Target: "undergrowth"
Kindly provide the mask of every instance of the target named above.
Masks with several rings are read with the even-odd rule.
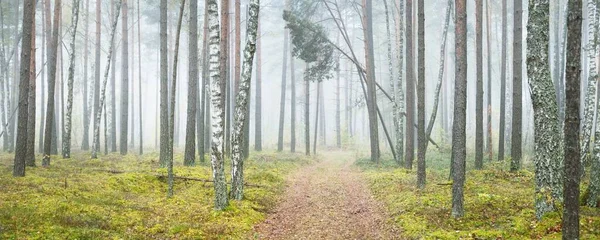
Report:
[[[253,153],[245,166],[246,183],[254,185],[245,187],[245,199],[241,201],[232,201],[225,211],[213,211],[213,192],[212,183],[206,182],[175,180],[175,195],[170,200],[166,198],[167,185],[164,176],[167,170],[158,168],[158,154],[149,154],[141,156],[128,155],[124,156],[114,155],[101,156],[99,160],[90,160],[87,155],[77,152],[71,160],[53,160],[51,167],[27,168],[26,178],[12,178],[12,155],[0,155],[0,239],[239,239],[247,235],[254,225],[262,221],[267,211],[274,206],[284,187],[284,176],[297,167],[313,160],[302,155],[278,153]],[[209,163],[201,163],[194,167],[182,167],[182,155],[176,155],[174,175],[209,180],[212,176]]]
[[[427,154],[427,187],[421,191],[416,188],[416,170],[405,170],[388,157],[383,159],[379,164],[372,163],[369,158],[361,158],[355,163],[364,171],[371,190],[377,199],[383,202],[390,214],[390,222],[403,229],[403,237],[411,239],[560,239],[562,210],[546,215],[541,222],[536,221],[533,203],[534,197],[534,173],[528,169],[515,173],[507,171],[509,161],[492,163],[485,161],[485,170],[472,170],[472,159],[468,159],[465,189],[465,218],[453,219],[451,215],[452,182],[448,180],[450,154],[432,150]],[[581,221],[581,239],[600,239],[600,209],[582,206],[580,211]]]

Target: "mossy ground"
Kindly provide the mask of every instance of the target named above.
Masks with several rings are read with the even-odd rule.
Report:
[[[509,161],[492,163],[486,161],[484,170],[472,170],[472,159],[468,159],[468,169],[465,188],[465,217],[457,220],[450,216],[451,209],[452,185],[448,180],[450,155],[448,150],[442,152],[430,147],[427,157],[427,187],[421,191],[416,188],[416,172],[398,168],[396,163],[385,157],[379,165],[373,164],[366,158],[359,159],[356,164],[363,169],[372,192],[378,200],[382,201],[391,215],[391,221],[403,230],[403,236],[410,239],[561,239],[561,213],[549,213],[540,223],[535,219],[533,202],[534,198],[534,174],[526,163],[526,170],[515,173],[507,172]],[[600,239],[600,209],[581,206],[581,239]]]
[[[285,185],[285,175],[299,166],[313,161],[301,155],[273,153],[253,153],[245,166],[246,182],[262,187],[246,187],[244,201],[231,201],[230,207],[221,212],[213,210],[213,192],[212,183],[176,180],[174,198],[166,199],[167,183],[156,175],[166,175],[166,170],[158,168],[158,154],[150,154],[139,156],[129,155],[125,156],[113,155],[102,156],[97,160],[90,160],[88,154],[76,153],[71,160],[63,160],[54,155],[51,167],[27,168],[26,178],[15,178],[11,176],[13,155],[0,155],[0,239],[236,239],[243,238],[251,231],[252,227],[263,220],[267,211],[274,206]],[[194,167],[182,167],[182,155],[176,155],[174,175],[205,179],[211,179],[211,172],[209,163],[202,163]],[[117,170],[127,172],[119,174],[110,173],[106,170]]]

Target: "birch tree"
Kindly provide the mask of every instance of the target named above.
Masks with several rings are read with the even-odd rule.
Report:
[[[222,210],[228,206],[227,187],[224,172],[223,139],[224,118],[223,93],[221,88],[221,84],[224,76],[221,76],[220,69],[222,63],[220,59],[220,40],[218,12],[218,7],[217,0],[207,0],[209,29],[209,67],[211,94],[211,108],[212,128],[211,151],[211,163],[213,171],[212,173],[214,182],[215,198],[215,209]]]
[[[71,39],[69,55],[69,61],[67,91],[67,110],[65,118],[65,127],[63,132],[62,143],[62,156],[66,159],[70,158],[71,152],[71,141],[73,101],[73,91],[75,68],[75,50],[76,52],[75,43],[77,30],[78,26],[79,14],[80,0],[73,0],[72,16]]]
[[[540,220],[546,213],[556,210],[556,204],[562,200],[562,175],[560,171],[562,164],[561,158],[563,151],[563,146],[560,131],[560,125],[558,107],[555,96],[555,90],[550,75],[549,56],[547,51],[549,44],[549,3],[545,0],[529,0],[529,22],[527,26],[528,35],[527,40],[527,68],[534,113],[535,143],[535,154],[534,158],[535,172],[535,203],[536,217]],[[514,88],[519,88],[515,84]]]
[[[585,111],[593,111],[588,104],[589,98],[595,99],[595,91],[593,94],[590,88],[597,88],[598,80],[598,72],[597,57],[600,52],[599,46],[600,40],[600,9],[595,1],[589,1],[588,5],[589,21],[589,31],[593,35],[588,46],[588,55],[590,63],[590,69],[588,87],[586,98],[586,104]],[[595,207],[599,206],[600,192],[600,128],[596,127],[594,134],[594,139],[592,153],[590,157],[590,183],[586,193],[587,197],[586,201],[586,205],[590,207]],[[584,131],[583,144],[589,140],[585,138],[585,133],[587,127],[591,127],[592,124],[586,126],[587,116],[585,114],[583,131]],[[596,101],[592,107],[597,111],[600,101]],[[582,144],[582,152],[586,151],[586,147]],[[596,126],[598,126],[598,122],[600,119],[596,119]],[[581,158],[585,158],[584,154]]]
[[[111,58],[113,57],[114,41],[116,29],[120,12],[122,5],[119,0],[116,4],[116,10],[113,22],[112,21],[111,32],[109,51],[107,58],[107,62],[104,74],[104,78],[99,98],[99,110],[95,114],[94,120],[95,124],[94,131],[92,154],[91,155],[92,159],[97,159],[97,155],[100,150],[100,127],[102,114],[102,110],[105,104],[106,88],[107,83],[111,66]]]
[[[234,115],[234,122],[232,136],[232,179],[231,198],[238,200],[242,200],[243,196],[244,178],[243,172],[244,164],[244,160],[242,154],[242,144],[244,126],[246,123],[245,118],[247,118],[250,88],[251,84],[252,70],[254,55],[257,50],[257,36],[259,28],[259,16],[260,0],[251,0],[249,8],[249,14],[246,37],[247,40],[244,52],[244,59],[242,67],[242,76],[238,91],[236,98],[236,105]]]
[[[397,58],[398,70],[394,103],[395,110],[394,111],[394,117],[396,144],[397,162],[400,166],[404,166],[404,128],[405,117],[401,115],[405,110],[405,105],[404,84],[403,80],[404,68],[404,40],[405,36],[404,29],[404,1],[400,1],[397,7],[398,9],[396,39],[397,37]]]

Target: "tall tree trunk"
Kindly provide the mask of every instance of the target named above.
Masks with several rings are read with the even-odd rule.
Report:
[[[412,169],[414,157],[414,140],[415,134],[413,125],[415,121],[415,102],[414,67],[414,50],[413,41],[414,37],[413,26],[413,0],[406,0],[406,34],[407,32],[406,41],[406,47],[407,51],[406,60],[407,58],[406,67],[406,127],[405,125],[406,135],[405,168]]]
[[[425,162],[427,143],[427,138],[425,130],[425,78],[425,23],[424,4],[424,0],[418,0],[418,82],[417,86],[418,108],[418,155],[417,178],[417,187],[420,189],[424,189],[426,182],[426,162]],[[434,111],[438,109],[435,107]]]
[[[580,153],[581,159],[582,167],[588,163],[591,158],[592,149],[590,147],[591,136],[594,125],[594,116],[596,104],[596,84],[597,80],[595,76],[596,74],[595,56],[597,51],[596,41],[598,40],[597,37],[592,37],[583,50],[588,53],[584,57],[592,60],[593,63],[591,69],[590,67],[591,76],[588,80],[587,89],[585,93],[585,98],[583,102],[583,118],[581,132],[582,130],[581,155]],[[593,30],[597,20],[596,13],[596,7],[594,1],[591,1],[586,7],[589,11],[587,16],[588,20],[589,30],[594,36],[598,36]]]
[[[106,113],[108,118],[109,118],[108,123],[108,129],[107,127],[109,137],[108,141],[110,146],[111,152],[117,152],[117,120],[116,115],[117,117],[116,98],[116,61],[118,56],[116,54],[112,57],[111,64],[112,65],[111,72],[110,81],[109,86],[110,90],[110,107]],[[116,9],[115,8],[115,0],[111,0],[110,15],[111,20],[115,13]],[[113,52],[115,52],[118,50],[114,47]]]
[[[306,63],[304,77],[305,85],[304,89],[305,93],[304,105],[305,104],[304,110],[305,134],[305,154],[310,157],[310,82],[308,76],[309,63]]]
[[[394,132],[397,133],[399,128],[398,121],[398,113],[397,109],[398,107],[396,99],[397,97],[395,83],[393,66],[394,66],[393,60],[392,45],[392,37],[390,28],[392,27],[390,23],[390,13],[388,5],[386,0],[383,1],[384,5],[386,18],[386,25],[387,47],[387,51],[389,79],[390,88],[392,105],[392,117]],[[338,109],[339,107],[339,62],[338,64],[338,70],[337,74],[338,82],[336,82],[338,91],[337,92],[337,98],[336,98]],[[390,146],[391,150],[395,152],[394,146]],[[395,157],[394,161],[399,162],[399,158]],[[336,114],[336,124],[338,119]],[[339,44],[339,35],[338,37],[338,46]],[[335,112],[338,114],[339,110]],[[396,139],[397,140],[399,136],[397,136]]]
[[[85,5],[84,41],[84,59],[83,80],[82,78],[83,86],[82,98],[83,110],[83,135],[81,148],[85,151],[89,150],[89,131],[90,117],[88,102],[88,85],[89,77],[88,73],[89,65],[88,67],[89,57],[89,10],[89,0],[86,0]]]
[[[287,68],[289,48],[289,31],[286,27],[284,30],[284,45],[283,52],[282,69],[281,92],[280,102],[279,123],[278,142],[278,146],[277,151],[279,152],[283,151],[284,138],[285,109],[286,97],[286,93],[287,87],[286,89],[287,74],[288,68]],[[286,10],[290,11],[290,6],[291,0],[286,0]],[[239,0],[235,1],[239,3]]]
[[[555,204],[562,199],[562,182],[560,170],[561,169],[562,141],[560,131],[560,123],[555,94],[555,89],[550,77],[550,67],[548,63],[549,57],[547,51],[549,44],[549,23],[547,19],[549,12],[549,5],[547,1],[537,0],[530,0],[529,9],[529,18],[527,43],[529,47],[527,54],[527,67],[534,113],[535,139],[535,155],[534,159],[535,171],[535,186],[536,196],[535,200],[536,218],[541,219],[544,214],[555,210]],[[516,84],[513,88],[517,88]]]
[[[254,53],[258,50],[257,46],[259,45],[257,38],[258,33],[260,32],[259,21],[259,9],[260,5],[259,0],[250,0],[248,26],[246,36],[247,41],[245,50],[244,51],[244,58],[242,74],[242,79],[239,86],[239,91],[236,99],[236,103],[234,125],[232,139],[233,143],[232,162],[232,179],[231,198],[238,200],[243,200],[243,190],[244,182],[243,167],[244,161],[241,150],[242,137],[246,117],[248,117],[247,110],[249,103],[249,95],[251,83],[252,70],[252,66],[254,58]]]
[[[95,113],[94,122],[95,127],[94,131],[92,155],[92,159],[97,159],[97,154],[100,150],[100,127],[103,108],[105,107],[106,86],[108,81],[109,74],[111,66],[111,59],[114,53],[113,51],[115,42],[115,35],[119,16],[122,5],[121,1],[116,2],[116,9],[111,28],[111,35],[110,39],[109,52],[107,58],[107,63],[104,74],[104,78],[101,90],[99,96],[99,104],[98,109],[99,111]]]
[[[364,23],[365,49],[367,72],[367,105],[369,121],[371,160],[375,162],[379,162],[380,155],[379,142],[377,115],[376,81],[375,76],[374,44],[373,37],[372,5],[372,0],[363,0],[363,15],[365,20]]]
[[[167,20],[168,16],[167,7],[167,0],[161,0],[160,3],[160,100],[160,165],[162,167],[166,167],[169,158],[168,155],[168,150],[169,134],[168,127],[169,123],[168,118],[169,111],[168,102],[168,97],[169,93],[168,86],[168,59]]]
[[[499,100],[500,104],[500,111],[499,130],[498,137],[499,135],[498,146],[498,160],[503,162],[505,151],[505,143],[506,113],[506,94],[507,78],[506,74],[507,70],[507,4],[507,0],[502,0],[502,26],[501,49],[501,73],[500,79],[501,83],[500,98]]]
[[[122,44],[121,51],[122,56],[121,67],[121,83],[120,88],[121,92],[120,97],[121,106],[120,111],[120,138],[119,147],[121,155],[126,155],[128,151],[128,140],[127,138],[129,133],[128,129],[129,109],[129,54],[128,17],[128,7],[127,0],[122,0]]]
[[[396,118],[395,125],[397,162],[400,167],[405,165],[404,139],[405,137],[404,128],[405,117],[401,115],[405,110],[405,98],[403,77],[404,71],[404,40],[405,36],[404,27],[404,1],[400,0],[397,7],[398,8],[396,37],[397,39],[397,46],[398,70],[395,97],[394,105],[395,105],[395,113]]]
[[[337,60],[336,75],[336,110],[335,118],[336,140],[336,147],[340,150],[342,146],[341,135],[341,104],[340,106],[341,100],[341,93],[340,76],[341,58],[339,57],[335,60]],[[339,34],[337,38],[338,46],[339,44]],[[390,57],[390,69],[391,67],[391,55]],[[390,48],[390,55],[391,53],[391,46]]]
[[[482,30],[483,8],[483,1],[476,1],[476,63],[476,105],[476,126],[475,149],[475,168],[481,170],[483,167],[483,146],[484,141],[483,126],[483,94],[484,96],[483,87],[483,37]]]
[[[594,92],[597,88],[599,83],[597,74],[598,70],[598,60],[600,52],[599,44],[600,38],[600,13],[600,7],[594,1],[590,1],[588,5],[589,17],[589,32],[593,35],[588,46],[589,51],[590,71],[589,75],[588,92],[586,98],[586,105],[588,98],[596,99]],[[598,127],[598,122],[600,118],[597,118],[595,124],[594,140],[593,144],[592,153],[590,157],[591,164],[590,169],[590,182],[587,191],[586,205],[590,207],[597,207],[600,199],[600,127]],[[593,111],[599,108],[600,101],[596,101],[594,106],[586,106],[586,112],[589,110]],[[582,151],[586,151],[585,146],[582,146]],[[586,130],[584,126],[584,135]]]
[[[202,94],[200,98],[199,94],[198,96],[200,100],[198,108],[200,107],[199,115],[197,119],[198,129],[197,128],[198,153],[200,158],[200,162],[203,163],[205,162],[205,145],[207,141],[206,138],[209,134],[206,134],[206,129],[208,129],[210,124],[208,124],[208,118],[205,117],[207,112],[208,92],[208,40],[208,13],[205,5],[204,19],[203,32],[203,38],[202,61],[202,83],[199,87]],[[205,118],[207,122],[205,124]]]
[[[295,154],[296,146],[296,103],[297,105],[296,98],[296,91],[295,72],[295,68],[294,59],[290,57],[290,78],[291,90],[290,88],[291,94],[291,102],[290,100],[291,108],[290,131],[291,131],[290,138],[290,151]],[[287,50],[290,51],[292,50]],[[291,51],[290,54],[291,56]]]
[[[139,149],[140,147],[139,154],[142,155],[143,153],[143,131],[142,96],[142,70],[141,64],[142,66],[141,44],[141,32],[140,9],[140,0],[138,0],[137,9],[138,34],[138,79],[138,85],[139,93],[138,97],[139,115],[139,134],[140,142]]]
[[[196,120],[198,84],[198,25],[197,27],[198,22],[197,15],[198,5],[197,1],[190,1],[189,12],[189,53],[188,64],[189,62],[188,81],[187,118],[185,152],[184,161],[184,165],[189,166],[193,166],[195,163],[195,144]]]
[[[65,119],[63,135],[62,140],[62,156],[66,159],[70,158],[71,152],[71,135],[73,103],[73,91],[75,68],[75,50],[76,52],[75,44],[76,36],[78,25],[79,14],[80,0],[73,0],[72,16],[71,39],[69,55],[68,83],[67,96],[67,110]]]
[[[522,132],[522,60],[523,62],[522,53],[522,48],[523,36],[522,32],[523,28],[522,13],[522,1],[514,1],[514,22],[513,29],[514,33],[513,40],[513,73],[512,96],[512,130],[511,137],[512,135],[511,146],[511,164],[510,168],[512,172],[517,171],[521,168],[521,158],[522,140],[521,136]]]
[[[50,157],[52,148],[52,136],[55,129],[55,92],[56,86],[57,54],[59,33],[58,28],[60,24],[61,14],[61,0],[56,0],[55,2],[54,17],[52,29],[52,34],[50,42],[48,60],[47,58],[48,66],[48,93],[46,117],[46,121],[44,139],[44,148],[42,166],[50,166]]]
[[[168,169],[168,196],[169,198],[173,196],[173,186],[174,178],[173,169],[174,155],[175,123],[175,116],[176,112],[175,110],[176,104],[177,86],[178,61],[180,38],[181,28],[184,11],[185,4],[185,0],[182,0],[177,24],[177,28],[175,38],[175,47],[173,59],[172,79],[170,101],[170,110],[169,125],[168,161],[167,165]]]
[[[93,109],[94,124],[93,127],[95,129],[100,127],[95,125],[97,124],[95,118],[98,112],[100,112],[99,103],[100,86],[101,54],[101,27],[102,21],[101,10],[102,6],[101,1],[96,1],[96,30],[95,37],[96,37],[95,50],[94,78]],[[101,147],[99,146],[92,145],[92,149],[98,149]],[[48,94],[48,98],[51,98],[53,95]],[[54,87],[49,85],[49,89]],[[47,125],[46,127],[53,126],[51,125]],[[93,142],[96,142],[94,138]],[[97,143],[99,144],[99,139]]]
[[[13,176],[21,177],[25,176],[25,169],[28,146],[27,142],[28,138],[28,120],[29,116],[28,111],[28,101],[30,88],[30,67],[32,55],[32,50],[31,45],[35,36],[33,30],[35,19],[35,0],[27,0],[23,2],[23,19],[22,23],[23,39],[21,50],[20,76],[19,91],[19,101],[17,137],[13,172]]]
[[[34,9],[31,31],[32,38],[30,48],[31,48],[29,68],[29,88],[28,103],[27,142],[26,165],[29,167],[35,167],[35,136],[36,114],[36,49],[36,34],[35,13]]]
[[[581,172],[579,135],[580,127],[580,121],[579,106],[580,108],[581,54],[582,6],[582,1],[569,1],[568,9],[568,34],[566,58],[567,58],[566,77],[566,89],[565,100],[566,98],[564,131],[565,141],[564,166],[564,185],[563,230],[563,239],[579,239],[579,211],[580,181]]]
[[[317,156],[316,155],[317,141],[319,122],[320,104],[321,97],[320,99],[321,89],[321,82],[318,82],[317,85],[317,92],[315,110],[315,121],[314,134],[313,139],[314,137],[313,144],[313,155]]]
[[[452,141],[453,167],[452,208],[451,214],[453,218],[459,218],[464,216],[464,193],[466,153],[466,129],[467,71],[468,62],[467,59],[467,21],[466,0],[456,0],[456,21],[455,30],[456,52],[455,85],[454,111]]]
[[[256,99],[255,108],[255,151],[262,152],[262,55],[261,46],[262,38],[260,32],[261,32],[261,28],[259,24],[260,20],[257,18],[258,23],[257,24],[257,32],[258,36],[256,42],[256,58],[257,56],[256,63],[257,67],[256,72],[256,92],[255,101]],[[256,10],[258,16],[258,6]]]
[[[40,121],[39,134],[39,152],[43,154],[44,148],[44,137],[45,117],[46,113],[45,104],[46,100],[45,91],[46,76],[45,76],[48,66],[48,53],[50,50],[50,39],[52,34],[51,31],[51,21],[50,0],[42,0],[43,7],[42,14],[43,23],[42,24],[43,40],[41,44],[42,46],[42,60],[47,63],[42,66],[41,91],[41,117]],[[4,98],[2,97],[0,104],[4,107]],[[4,127],[5,118],[2,125]],[[0,86],[1,89],[4,86]]]
[[[492,94],[492,72],[491,74],[492,66],[491,39],[491,25],[490,4],[490,0],[486,0],[486,14],[487,18],[486,22],[487,24],[486,29],[487,27],[487,139],[487,143],[486,149],[487,147],[489,161],[492,161],[493,157],[492,136],[492,102],[491,98]]]
[[[230,28],[229,13],[230,8],[229,5],[230,0],[220,0],[221,4],[220,25],[220,59],[221,63],[220,68],[221,82],[220,82],[222,98],[223,98],[222,104],[224,109],[224,139],[222,140],[225,148],[224,149],[227,157],[231,153],[230,148],[230,127],[231,113],[229,104],[230,102],[230,95],[232,95],[228,92],[229,80],[229,66],[228,62],[229,58],[229,32]]]
[[[209,44],[210,66],[209,70],[211,83],[211,102],[212,132],[211,155],[211,162],[213,173],[215,196],[215,209],[222,210],[228,206],[227,187],[224,172],[223,139],[224,115],[224,102],[222,85],[225,76],[221,75],[221,67],[225,59],[221,59],[220,46],[221,41],[219,32],[218,7],[217,0],[207,0],[209,27],[210,31],[209,36]]]

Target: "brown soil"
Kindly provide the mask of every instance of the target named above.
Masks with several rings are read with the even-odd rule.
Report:
[[[303,168],[290,176],[287,190],[280,203],[264,222],[255,228],[256,232],[255,237],[259,239],[399,239],[400,231],[386,224],[386,216],[382,206],[371,195],[360,172],[352,166],[354,157],[350,153],[332,152],[325,152],[320,155],[320,162]]]

